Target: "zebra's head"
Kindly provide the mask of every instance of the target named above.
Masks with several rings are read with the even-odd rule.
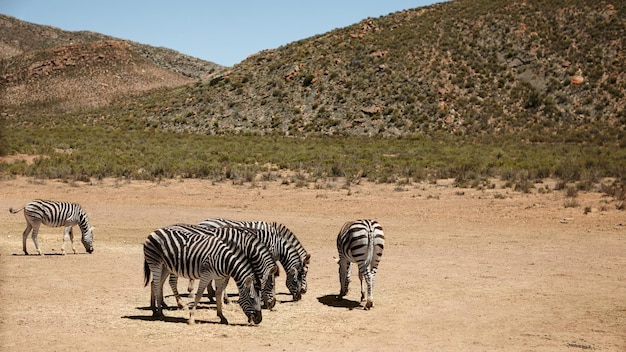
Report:
[[[278,267],[274,266],[262,280],[262,290],[261,292],[263,304],[262,308],[268,309],[272,310],[276,303],[275,292],[275,277],[278,276]]]
[[[302,279],[302,282],[301,293],[304,294],[307,292],[307,284],[306,277],[308,273],[308,265],[310,261],[310,254],[307,254],[305,258],[303,258],[303,263],[300,274]]]
[[[253,276],[248,276],[243,280],[243,284],[240,287],[239,291],[240,296],[238,302],[244,312],[248,318],[248,324],[259,324],[262,320],[261,305],[261,301],[259,293],[259,288],[255,285],[257,281]]]
[[[93,231],[94,227],[89,227],[89,228],[86,233],[83,234],[82,238],[82,242],[85,248],[88,253],[92,253],[94,251],[93,244]]]
[[[287,273],[286,285],[293,297],[293,301],[297,301],[301,299],[302,289],[302,269],[297,266],[293,266],[285,272]]]

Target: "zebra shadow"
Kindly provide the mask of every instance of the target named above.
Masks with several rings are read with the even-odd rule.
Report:
[[[127,316],[122,316],[123,319],[137,320],[146,321],[161,321],[171,323],[184,323],[186,324],[188,320],[187,318],[179,317],[161,316],[163,317],[155,317],[151,315],[131,315]]]
[[[154,317],[150,315],[141,316],[137,315],[130,316],[122,316],[123,319],[137,320],[142,321],[160,321],[168,323],[172,323],[187,324],[188,322],[188,318],[182,317],[174,317],[170,316]],[[213,324],[217,325],[221,323],[218,321],[212,321],[199,319],[195,319],[195,324]],[[228,325],[241,326],[248,326],[245,324],[238,324],[230,324]]]
[[[351,310],[360,306],[362,306],[360,302],[343,298],[339,298],[335,295],[330,294],[330,295],[321,296],[317,298],[319,302],[325,305],[330,307],[341,308],[346,308]]]
[[[52,252],[50,253],[43,253],[42,255],[36,254],[35,254],[13,253],[12,256],[21,257],[31,257],[50,256],[60,256],[58,257],[87,254],[89,253],[75,253],[77,254],[72,253],[68,253],[65,255],[59,252]]]
[[[293,299],[293,297],[291,293],[281,292],[275,293],[276,303],[282,304],[287,303],[292,303],[297,302],[297,301]],[[285,298],[283,299],[279,298],[279,296],[281,296]]]
[[[155,317],[151,315],[127,315],[120,318],[126,319],[144,321],[160,321],[168,323],[188,324],[188,318],[182,317],[163,316],[159,317]],[[215,321],[199,319],[195,319],[195,324],[209,324],[218,325],[222,324],[218,321]],[[234,326],[250,326],[249,324],[239,323],[230,323],[227,325]]]

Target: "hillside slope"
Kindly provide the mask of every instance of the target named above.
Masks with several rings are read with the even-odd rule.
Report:
[[[626,39],[626,1],[458,0],[367,19],[353,25],[255,54],[230,69],[187,86],[136,97],[80,116],[81,122],[126,128],[183,131],[206,134],[239,133],[290,135],[370,135],[395,136],[438,133],[442,132],[470,136],[512,134],[531,141],[549,140],[600,143],[618,143],[626,140],[626,115],[624,100],[626,89],[626,60],[623,55]],[[28,121],[23,109],[13,109],[7,113],[15,123],[42,123],[38,120]]]
[[[117,98],[128,96],[136,96],[157,88],[178,86],[209,77],[213,73],[222,69],[219,65],[184,55],[169,49],[153,47],[87,31],[71,32],[48,26],[41,26],[25,22],[0,14],[0,83],[2,90],[0,105],[19,107],[27,110],[42,108],[63,112],[107,105]]]

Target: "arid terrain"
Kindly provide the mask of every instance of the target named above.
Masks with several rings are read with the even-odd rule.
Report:
[[[340,179],[320,187],[298,187],[278,181],[239,185],[191,179],[150,182],[107,179],[88,183],[20,178],[0,181],[0,351],[209,351],[234,350],[275,351],[561,351],[626,351],[626,211],[616,209],[614,200],[597,192],[578,192],[577,206],[565,207],[565,191],[554,191],[548,180],[526,194],[497,187],[485,190],[454,188],[450,180],[405,185],[361,183],[347,186]],[[309,289],[302,301],[292,302],[281,275],[277,289],[279,302],[273,311],[263,311],[263,322],[251,327],[236,302],[224,307],[231,325],[220,325],[213,305],[202,299],[195,326],[186,325],[187,311],[167,310],[165,320],[152,320],[149,306],[150,289],[143,286],[143,241],[153,229],[179,222],[193,223],[208,217],[278,221],[291,228],[312,255],[308,279]],[[344,221],[365,217],[378,219],[385,229],[386,245],[375,287],[374,307],[368,312],[359,307],[358,277],[355,272],[351,290],[345,300],[334,299],[339,290],[335,238]],[[39,237],[44,256],[23,256],[21,235],[26,223],[22,214],[9,214],[8,207],[20,207],[35,198],[81,202],[95,228],[94,254],[88,255],[77,238],[78,255],[59,256],[63,229],[42,226]],[[166,302],[174,307],[174,300],[166,286]],[[29,237],[27,247],[34,254],[34,245]],[[232,283],[228,293],[237,293]],[[184,291],[186,279],[178,283]]]

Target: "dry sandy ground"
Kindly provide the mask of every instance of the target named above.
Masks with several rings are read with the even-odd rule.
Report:
[[[626,351],[626,212],[617,210],[613,200],[595,192],[578,194],[579,207],[564,207],[565,197],[563,191],[520,193],[498,187],[488,190],[452,188],[449,180],[440,180],[438,184],[378,185],[364,182],[347,188],[339,180],[321,187],[298,188],[278,181],[239,185],[196,180],[171,180],[158,183],[108,180],[74,184],[20,178],[0,181],[0,350],[5,351],[201,351],[214,350],[305,351],[409,350],[422,351]],[[193,223],[208,217],[280,221],[294,231],[312,255],[308,291],[301,302],[292,302],[284,283],[284,273],[278,286],[279,302],[274,311],[263,311],[263,320],[258,326],[246,326],[246,319],[236,303],[226,306],[225,313],[232,325],[220,325],[213,306],[204,298],[197,314],[199,325],[186,325],[187,311],[166,311],[166,320],[152,320],[149,307],[149,288],[143,286],[142,243],[152,229],[178,222]],[[373,310],[365,311],[360,307],[357,275],[348,296],[341,302],[334,298],[339,289],[337,267],[333,260],[337,232],[345,221],[365,217],[378,219],[385,229],[386,247],[377,278]],[[25,226],[23,214],[10,215],[7,208],[21,206],[35,197],[80,202],[88,213],[95,229],[95,252],[88,256],[79,242],[80,255],[59,256],[63,229],[41,226],[40,243],[45,256],[24,256],[21,252],[21,234]],[[172,306],[175,300],[169,295],[165,300]],[[27,247],[35,251],[30,238]]]

